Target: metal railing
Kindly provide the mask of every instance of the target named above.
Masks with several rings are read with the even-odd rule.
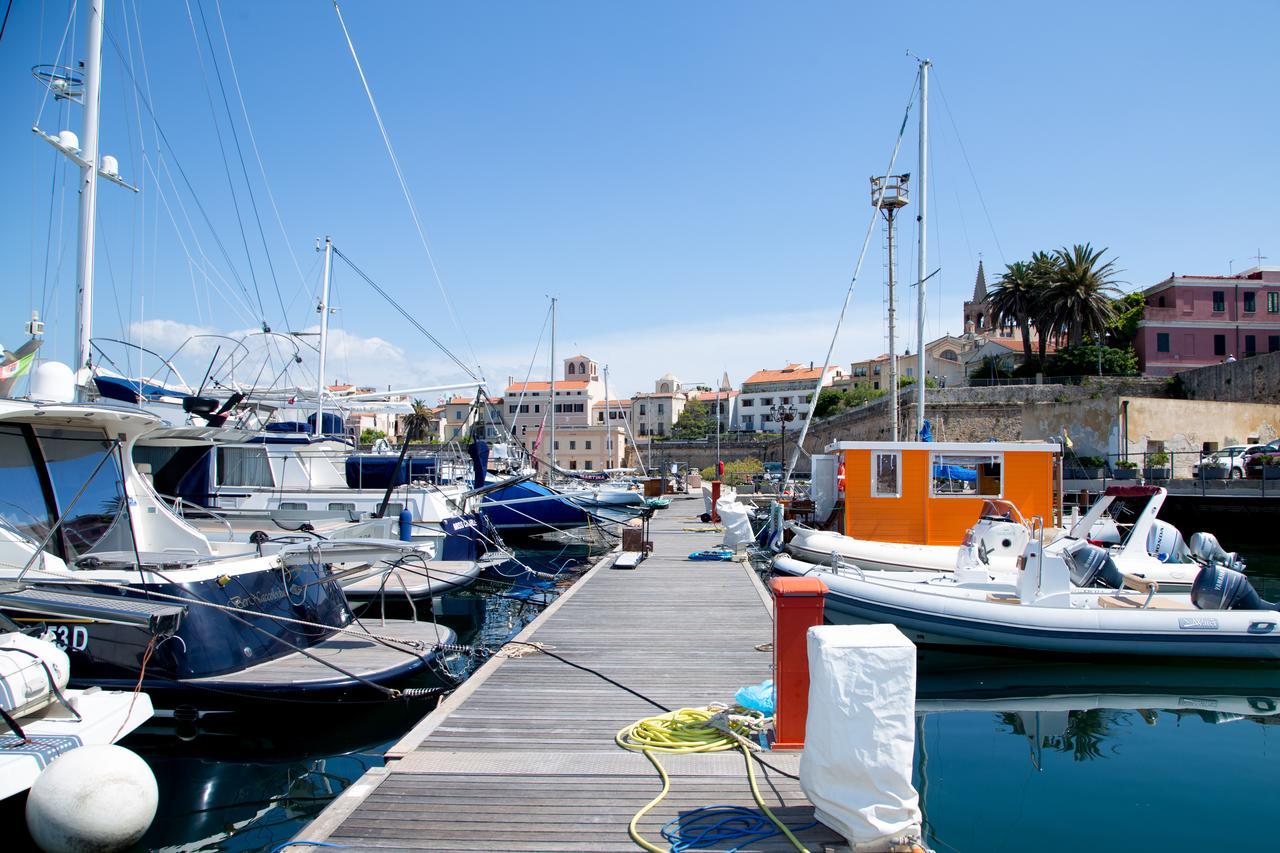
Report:
[[[1242,482],[1242,488],[1252,491],[1256,485],[1263,497],[1268,494],[1269,480],[1280,480],[1280,465],[1248,465],[1249,456],[1224,457],[1217,451],[1186,451],[1159,450],[1100,456],[1077,456],[1068,451],[1063,463],[1063,480],[1101,481],[1104,489],[1113,482],[1138,482],[1167,486],[1175,481],[1198,488],[1201,496],[1210,491],[1210,484],[1223,480],[1223,489],[1231,481]],[[1269,487],[1272,493],[1280,492],[1280,482],[1272,482]],[[1280,449],[1273,454],[1280,459]]]

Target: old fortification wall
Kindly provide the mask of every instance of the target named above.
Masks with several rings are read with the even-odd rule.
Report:
[[[1186,398],[1196,400],[1210,400],[1222,402],[1263,402],[1280,401],[1280,352],[1252,357],[1234,362],[1208,366],[1179,373],[1178,378]]]

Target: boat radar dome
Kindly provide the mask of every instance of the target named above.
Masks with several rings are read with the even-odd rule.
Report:
[[[61,130],[58,135],[58,145],[64,150],[70,153],[77,153],[81,150],[76,133],[70,130]]]
[[[117,158],[111,155],[103,155],[101,162],[101,170],[103,174],[109,177],[118,177],[119,173],[118,162]]]
[[[34,400],[62,403],[74,402],[75,396],[75,383],[74,374],[70,367],[60,362],[45,362],[37,367],[32,374],[29,397]]]

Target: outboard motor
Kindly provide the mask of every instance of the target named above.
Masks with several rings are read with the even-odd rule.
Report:
[[[1219,564],[1243,573],[1244,565],[1237,553],[1225,551],[1213,534],[1205,532],[1198,532],[1191,535],[1189,546],[1190,555],[1198,562],[1209,564]]]
[[[1101,586],[1117,589],[1123,588],[1123,575],[1116,566],[1107,550],[1086,541],[1080,541],[1074,545],[1064,549],[1062,553],[1068,568],[1072,584],[1077,587],[1096,587]]]
[[[1202,568],[1192,585],[1191,600],[1196,608],[1204,610],[1279,610],[1278,606],[1261,598],[1243,573],[1227,567],[1209,563]]]
[[[1147,538],[1147,553],[1165,563],[1183,563],[1190,562],[1190,557],[1187,546],[1180,531],[1175,527],[1167,522],[1158,519],[1153,522]]]

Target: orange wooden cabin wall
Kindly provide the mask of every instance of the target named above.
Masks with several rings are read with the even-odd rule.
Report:
[[[902,496],[898,498],[871,498],[871,450],[843,450],[846,472],[846,502],[845,533],[852,537],[880,541],[960,546],[966,530],[976,522],[985,499],[977,497],[930,497],[929,450],[903,449],[901,453]],[[1027,519],[1038,515],[1051,525],[1053,517],[1053,454],[1049,452],[1005,451],[1003,455],[1003,497],[1013,502]]]

